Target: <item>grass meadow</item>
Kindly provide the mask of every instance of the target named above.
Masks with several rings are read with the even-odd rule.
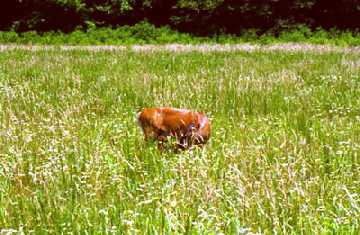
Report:
[[[115,51],[58,50],[34,51],[16,49],[0,52],[0,234],[53,234],[327,234],[358,234],[360,227],[360,58],[359,53],[324,52],[239,51],[217,52],[135,52],[131,50]],[[155,143],[145,145],[140,129],[136,126],[135,114],[144,106],[171,106],[207,112],[212,124],[212,135],[206,148],[176,154],[170,151],[159,153]]]

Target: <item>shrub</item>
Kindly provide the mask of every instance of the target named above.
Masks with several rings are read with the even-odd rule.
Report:
[[[304,25],[299,25],[280,32],[278,38],[273,31],[268,31],[261,34],[259,29],[253,29],[243,30],[240,36],[229,34],[218,34],[211,37],[196,37],[187,33],[181,33],[172,29],[168,26],[161,27],[157,27],[145,21],[131,26],[122,26],[114,28],[106,27],[97,27],[93,24],[89,24],[86,31],[78,29],[72,32],[67,34],[57,31],[51,31],[40,34],[35,31],[31,31],[20,33],[14,31],[0,32],[0,43],[42,44],[54,44],[93,45],[148,44],[185,43],[183,44],[210,43],[240,43],[249,42],[265,44],[280,42],[301,42],[319,44],[333,44],[343,46],[351,45],[353,46],[360,45],[360,40],[359,33],[348,31],[342,32],[336,29],[331,29],[330,32],[318,27],[314,32]]]

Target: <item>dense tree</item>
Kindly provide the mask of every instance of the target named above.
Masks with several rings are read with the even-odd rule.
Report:
[[[144,20],[159,26],[168,25],[176,29],[196,34],[205,35],[220,33],[240,34],[244,29],[255,28],[262,30],[278,30],[298,24],[304,24],[312,28],[321,27],[328,29],[332,28],[358,30],[360,26],[360,0],[339,0],[335,1],[321,0],[6,0],[0,10],[0,30],[14,29],[20,31],[35,30],[39,31],[60,30],[67,32],[73,30],[77,27],[85,28],[90,25],[106,26],[131,25]]]

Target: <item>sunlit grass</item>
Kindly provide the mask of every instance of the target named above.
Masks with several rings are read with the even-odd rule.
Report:
[[[211,233],[240,234],[244,233],[323,234],[338,233],[355,234],[359,231],[360,197],[360,77],[359,54],[343,53],[258,52],[190,53],[120,51],[114,52],[60,51],[36,51],[14,50],[0,53],[0,232],[19,231],[39,233],[139,233],[158,234],[183,233],[196,234]],[[205,111],[212,121],[212,136],[206,148],[178,154],[170,152],[160,153],[154,144],[145,145],[140,130],[136,125],[135,113],[145,106],[172,106]]]

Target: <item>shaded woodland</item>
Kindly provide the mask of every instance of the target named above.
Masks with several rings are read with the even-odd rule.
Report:
[[[312,29],[321,28],[327,30],[334,28],[341,30],[359,31],[360,21],[360,0],[339,0],[335,1],[323,0],[190,0],[66,0],[5,0],[0,10],[0,31],[13,30],[20,32],[34,30],[39,32],[54,31],[70,32],[76,29],[86,29],[90,26],[103,27],[116,27],[126,25],[132,25],[142,21],[146,21],[156,26],[169,26],[173,29],[195,35],[207,36],[221,34],[229,34],[240,35],[244,30],[255,29],[261,32],[271,31],[275,34],[288,29],[297,25],[304,25]]]

